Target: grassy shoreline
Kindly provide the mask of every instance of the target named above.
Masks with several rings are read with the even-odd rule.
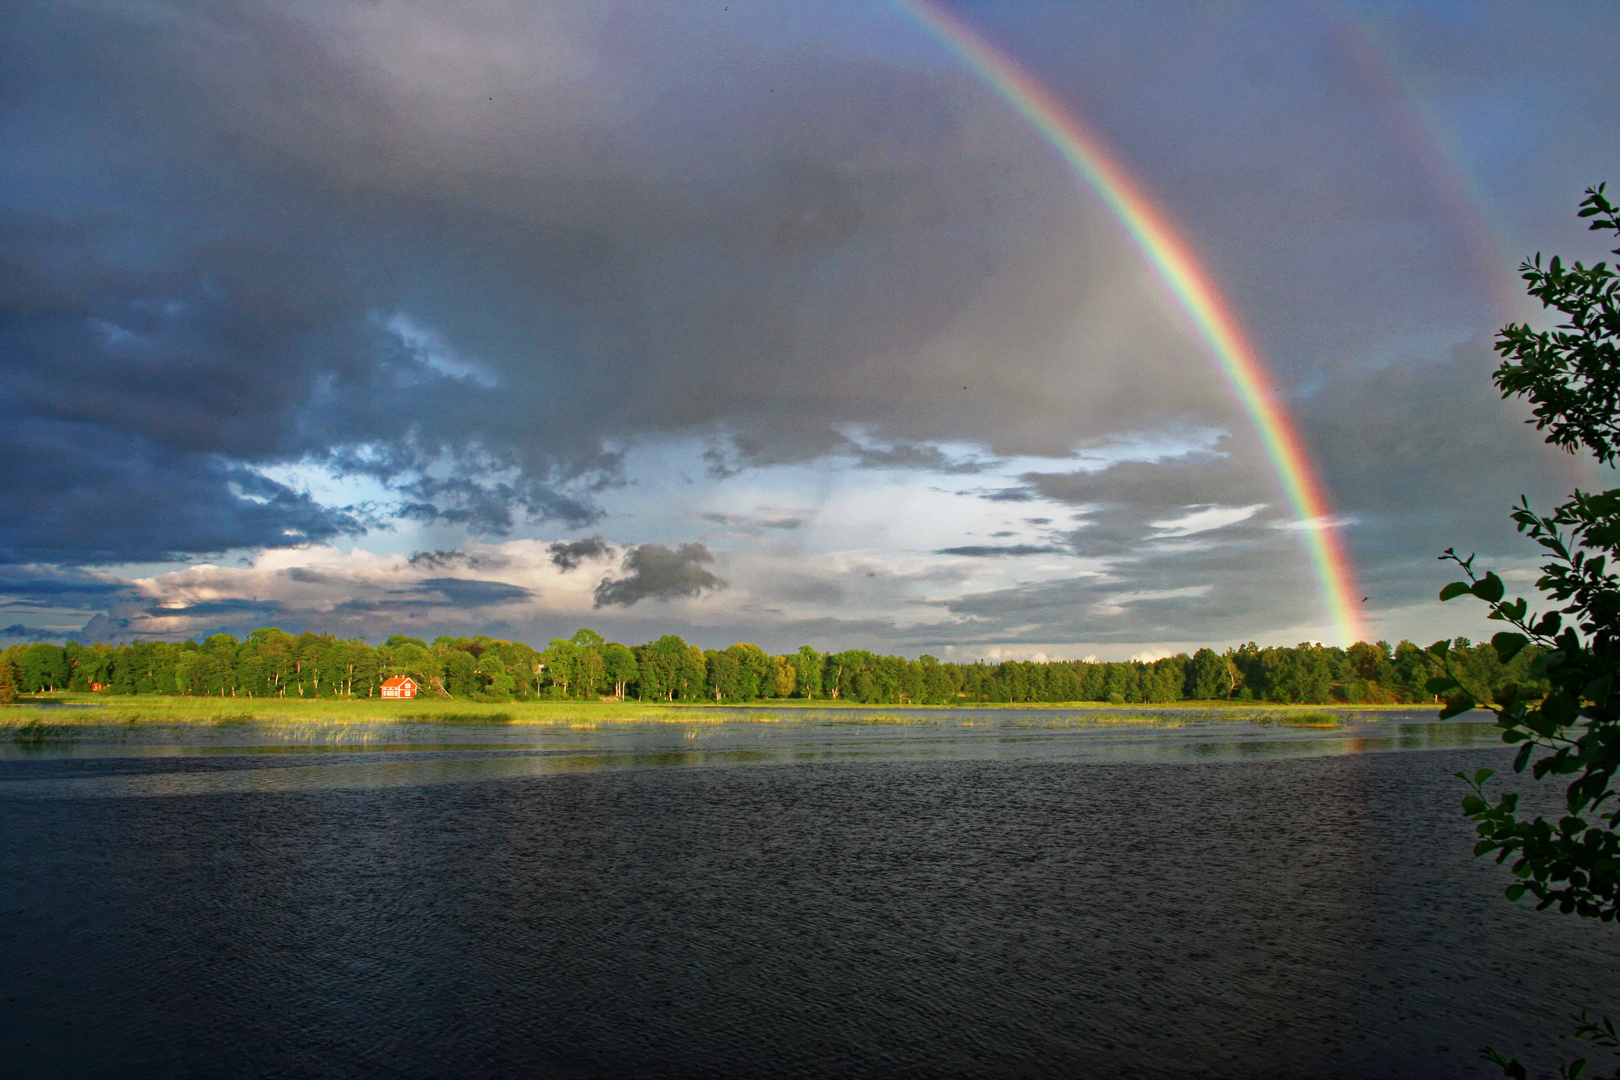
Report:
[[[216,726],[223,723],[473,723],[553,725],[629,722],[698,723],[783,722],[799,711],[882,713],[877,722],[909,723],[904,714],[974,710],[1007,711],[1060,711],[1114,723],[1158,723],[1166,714],[1231,713],[1235,718],[1286,722],[1289,718],[1347,713],[1372,714],[1397,710],[1422,709],[1424,705],[1382,706],[1353,705],[1307,706],[1260,702],[1186,701],[1158,704],[1069,703],[928,705],[891,704],[869,705],[840,701],[772,701],[740,704],[572,701],[485,702],[434,699],[395,700],[326,698],[295,699],[205,698],[63,693],[24,698],[0,711],[0,730],[31,724],[82,726],[165,724]]]

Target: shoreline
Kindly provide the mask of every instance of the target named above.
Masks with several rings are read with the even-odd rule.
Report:
[[[790,723],[808,714],[860,713],[864,717],[843,722],[916,724],[932,713],[942,718],[962,713],[1068,713],[1079,723],[1154,724],[1195,716],[1257,722],[1340,718],[1376,721],[1382,713],[1428,711],[1430,705],[1322,705],[1194,700],[1163,703],[963,703],[947,705],[881,704],[790,699],[745,703],[603,701],[464,701],[452,699],[399,700],[334,698],[276,699],[174,697],[66,693],[22,699],[0,709],[0,731],[24,728],[172,725],[203,726],[292,723],[556,725],[586,723]]]

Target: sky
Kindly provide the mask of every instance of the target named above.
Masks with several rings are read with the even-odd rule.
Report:
[[[1487,634],[1481,612],[1435,601],[1452,545],[1528,590],[1536,558],[1506,517],[1521,493],[1542,504],[1610,478],[1547,446],[1490,384],[1493,335],[1509,320],[1545,321],[1517,281],[1517,263],[1537,251],[1591,260],[1608,254],[1573,214],[1585,186],[1620,177],[1615,4],[954,2],[936,5],[1041,90],[1116,160],[1193,253],[1252,344],[1319,477],[1332,513],[1301,522],[1251,417],[1187,312],[1101,192],[935,27],[919,2],[364,2],[40,2],[0,12],[0,607],[0,641],[173,639],[266,626],[368,637],[485,634],[540,643],[587,625],[632,645],[671,632],[702,646],[858,648],[947,659],[1156,657],[1205,645],[1349,643],[1310,557],[1311,530],[1333,529],[1348,555],[1367,634],[1392,640]]]

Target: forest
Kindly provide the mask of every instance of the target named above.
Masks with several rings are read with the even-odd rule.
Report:
[[[19,644],[0,651],[0,698],[63,691],[194,696],[337,698],[375,698],[383,681],[398,674],[413,677],[425,696],[480,701],[555,699],[736,703],[785,700],[886,704],[1054,703],[1058,702],[1165,703],[1186,700],[1227,700],[1322,704],[1394,704],[1432,701],[1424,684],[1442,673],[1432,651],[1407,642],[1356,643],[1347,649],[1304,643],[1291,647],[1259,647],[1252,642],[1220,653],[1206,648],[1149,662],[1019,661],[952,663],[925,654],[916,659],[852,650],[823,654],[808,646],[779,656],[747,643],[705,651],[671,634],[637,647],[608,641],[588,628],[544,648],[482,636],[423,639],[396,634],[380,644],[263,627],[242,640],[221,632],[198,642],[139,641],[128,645]],[[1493,647],[1459,638],[1451,643],[1450,663],[1474,684],[1496,690],[1511,684],[1527,699],[1540,691],[1529,670],[1537,651],[1529,648],[1504,664]]]

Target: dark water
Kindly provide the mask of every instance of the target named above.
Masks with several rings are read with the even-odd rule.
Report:
[[[1483,724],[1384,721],[1328,731],[1198,723],[1158,728],[1062,727],[1051,713],[904,725],[838,723],[609,725],[592,730],[403,726],[336,746],[320,731],[235,728],[132,738],[114,731],[10,747],[0,756],[1,1074],[9,1076],[740,1076],[1485,1077],[1477,1046],[1564,1052],[1536,1036],[1582,1006],[1616,1012],[1620,932],[1505,902],[1501,870],[1472,860],[1454,770],[1504,762]]]

